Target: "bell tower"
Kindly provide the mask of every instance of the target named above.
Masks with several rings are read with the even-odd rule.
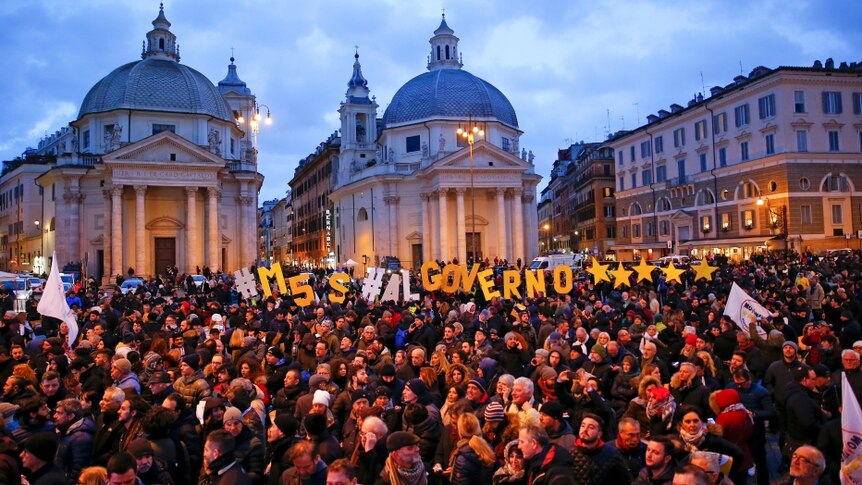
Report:
[[[359,60],[358,49],[354,56],[353,73],[347,84],[346,98],[340,105],[339,109],[341,125],[341,143],[338,182],[343,183],[349,182],[351,172],[356,170],[351,167],[364,168],[382,162],[377,155],[377,104],[374,97],[369,97],[370,93],[367,80],[363,77]]]

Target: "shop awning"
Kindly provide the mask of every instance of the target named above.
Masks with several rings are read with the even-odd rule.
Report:
[[[667,242],[661,241],[657,242],[638,243],[614,245],[609,248],[616,251],[624,250],[636,250],[653,249],[658,249],[667,248]]]
[[[698,240],[692,240],[678,243],[680,247],[686,247],[690,246],[695,247],[724,247],[747,246],[765,246],[768,241],[776,239],[780,236],[774,235],[770,235],[768,236],[762,236],[738,238],[722,238]]]

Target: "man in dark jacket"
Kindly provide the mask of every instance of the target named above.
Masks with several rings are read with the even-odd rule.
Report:
[[[815,395],[816,381],[816,375],[813,369],[806,367],[800,367],[794,373],[794,380],[786,385],[785,391],[784,412],[783,420],[786,433],[786,445],[782,451],[789,462],[791,452],[802,445],[814,443],[818,435],[823,419],[823,415]]]
[[[32,485],[63,485],[67,483],[66,478],[62,471],[54,462],[57,449],[57,443],[55,435],[51,433],[37,433],[29,437],[23,446],[23,450],[20,455],[25,478]]]
[[[77,481],[80,472],[91,463],[94,438],[95,424],[89,416],[83,416],[81,402],[75,399],[65,399],[57,403],[57,408],[54,414],[54,419],[59,440],[57,455],[57,462],[62,466],[67,478],[71,482]]]
[[[137,463],[136,473],[139,480],[145,485],[173,485],[174,481],[167,469],[167,465],[161,460],[154,457],[154,450],[152,444],[149,440],[142,438],[138,438],[131,442],[127,450],[135,459]]]
[[[209,434],[204,446],[204,474],[199,482],[200,485],[251,485],[251,480],[237,461],[235,455],[235,441],[232,435],[224,430],[215,430]]]
[[[763,470],[768,470],[766,457],[765,424],[766,420],[774,420],[776,416],[776,410],[770,393],[758,383],[754,382],[752,376],[749,371],[743,368],[739,368],[734,371],[732,375],[733,382],[727,388],[737,388],[740,397],[740,401],[753,416],[755,430],[749,443],[757,470],[762,471],[757,474],[757,485],[769,485],[768,473],[764,473]]]
[[[238,408],[230,407],[224,412],[223,423],[224,428],[234,439],[234,454],[239,462],[242,466],[250,480],[255,482],[262,481],[265,467],[265,452],[264,445],[259,438],[255,436],[248,427],[244,425],[242,414]]]
[[[327,469],[326,464],[316,452],[316,448],[314,443],[306,440],[299,442],[292,446],[288,452],[288,458],[293,466],[283,472],[279,483],[305,485],[325,485],[326,481]]]
[[[654,436],[649,441],[647,445],[646,458],[646,467],[641,470],[633,484],[636,485],[672,485],[675,467],[673,457],[674,445],[669,439],[663,436]]]
[[[551,483],[554,478],[572,476],[572,457],[569,451],[558,445],[551,444],[547,433],[540,427],[531,424],[524,426],[519,430],[518,445],[524,456],[524,485],[543,485]]]
[[[632,480],[625,462],[619,451],[603,442],[601,438],[604,427],[603,419],[596,415],[589,413],[582,416],[575,448],[572,454],[573,460],[573,466],[572,470],[576,476],[580,478],[582,484],[591,485],[625,483],[630,483]]]
[[[299,423],[292,414],[284,412],[277,415],[270,426],[267,433],[267,438],[268,444],[267,449],[269,468],[269,477],[267,481],[268,485],[278,485],[282,472],[292,465],[286,458],[285,454],[296,441],[296,434],[299,428]]]

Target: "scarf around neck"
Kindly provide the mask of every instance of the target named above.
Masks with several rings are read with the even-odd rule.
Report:
[[[681,428],[679,430],[679,434],[685,443],[686,449],[689,451],[697,451],[699,446],[701,446],[705,438],[707,427],[704,423],[697,432],[692,434],[687,432]]]
[[[388,478],[391,485],[427,485],[427,478],[422,461],[417,461],[414,465],[409,468],[403,468],[397,465],[391,455],[385,460],[384,472]]]

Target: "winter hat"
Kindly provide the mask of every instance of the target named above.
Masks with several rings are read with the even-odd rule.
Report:
[[[545,380],[550,379],[556,379],[558,374],[557,374],[556,370],[549,366],[544,366],[540,372],[541,379]]]
[[[476,386],[483,394],[487,392],[486,391],[484,383],[482,379],[478,377],[474,377],[474,378],[470,380],[467,384],[467,388],[471,385]]]
[[[224,319],[222,315],[217,313],[216,313],[211,316],[211,323],[213,324],[217,324],[222,323]]]
[[[318,390],[314,391],[312,404],[321,404],[329,408],[330,400],[330,395],[327,391],[318,389]]]
[[[481,311],[480,314],[485,319],[487,320],[490,316],[490,312],[486,309],[485,309]]]
[[[504,341],[508,342],[508,341],[512,339],[516,339],[516,336],[514,332],[507,332],[504,337]]]
[[[368,400],[369,396],[364,389],[355,389],[350,392],[351,402],[354,403],[362,399]]]
[[[279,348],[275,346],[271,346],[267,351],[270,355],[271,354],[278,359],[282,359],[284,356],[283,352]]]
[[[120,358],[113,362],[113,366],[117,368],[117,369],[125,374],[131,373],[131,364],[129,360],[125,358]]]
[[[549,335],[548,340],[550,343],[554,343],[560,340],[561,339],[561,335],[559,332],[555,331]]]
[[[182,362],[184,363],[196,371],[200,369],[200,359],[197,353],[193,353],[187,355],[182,358]]]
[[[658,401],[662,401],[670,396],[670,391],[666,388],[662,386],[658,386],[651,389],[652,396]]]
[[[427,395],[428,391],[427,387],[424,382],[420,378],[415,378],[408,381],[406,385],[417,397],[420,401]]]
[[[688,334],[685,339],[685,344],[688,345],[694,346],[696,343],[697,339],[697,335],[692,333],[693,334]]]
[[[45,462],[50,463],[54,462],[55,457],[58,445],[55,433],[42,432],[33,434],[25,443],[23,447],[28,453]]]
[[[535,356],[544,358],[546,361],[549,357],[549,351],[545,349],[541,348],[535,351]]]
[[[505,414],[504,410],[502,406],[499,402],[495,401],[491,401],[486,407],[484,413],[484,417],[486,422],[500,422],[505,420]]]
[[[238,408],[234,407],[228,407],[224,413],[223,418],[223,423],[227,423],[234,420],[241,421],[243,420],[242,413]]]
[[[146,456],[153,456],[154,454],[153,447],[149,440],[143,438],[139,438],[132,441],[126,450],[136,458],[140,458]]]
[[[564,418],[564,411],[563,407],[559,401],[549,401],[541,405],[539,412],[548,416],[558,421],[562,421]]]
[[[591,349],[591,352],[597,352],[603,360],[606,356],[606,350],[603,346],[599,344],[595,344]]]
[[[794,350],[798,352],[799,349],[797,344],[795,342],[788,340],[783,343],[782,348],[788,346],[790,346],[794,348]]]
[[[410,432],[402,431],[398,431],[389,435],[386,441],[386,448],[389,453],[400,450],[401,448],[418,444],[420,440],[418,436]]]
[[[324,432],[326,428],[326,416],[319,414],[307,414],[303,421],[303,424],[308,434],[314,435],[318,435]]]
[[[248,346],[253,345],[255,344],[257,340],[255,336],[245,336],[243,339],[243,346]]]
[[[739,403],[740,399],[737,389],[725,389],[716,393],[715,399],[719,409],[724,409],[728,406]]]
[[[309,390],[318,390],[320,384],[328,382],[328,378],[323,375],[319,374],[315,374],[310,377],[309,382]]]
[[[281,413],[274,418],[274,423],[278,429],[288,437],[293,437],[299,429],[299,423],[294,416],[288,413]]]
[[[396,373],[396,370],[393,364],[387,364],[389,363],[382,365],[380,372],[380,376],[383,377],[395,377]]]

